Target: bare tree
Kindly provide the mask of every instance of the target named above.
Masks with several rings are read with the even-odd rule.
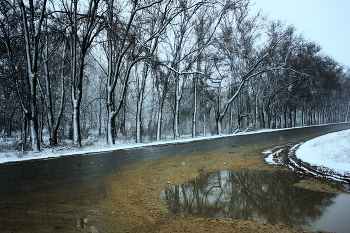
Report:
[[[2,113],[1,120],[2,124],[1,127],[3,137],[12,135],[12,132],[15,128],[13,122],[16,118],[14,115],[16,108],[23,112],[23,106],[29,108],[27,105],[28,90],[27,86],[26,63],[24,58],[23,60],[23,54],[25,54],[25,50],[23,46],[24,40],[21,30],[21,18],[18,14],[18,9],[15,3],[11,4],[6,1],[2,1],[0,7],[1,16],[0,23],[1,61],[2,61],[1,74],[1,94],[2,98],[1,105]],[[25,114],[20,114],[20,122],[22,122],[21,133],[22,144],[26,144],[27,134],[26,125],[27,119]]]
[[[82,136],[89,136],[88,132],[99,131],[98,136],[102,136],[102,128],[106,129],[107,142],[113,145],[119,132],[128,140],[134,137],[137,143],[148,137],[160,140],[171,135],[175,138],[192,133],[192,138],[201,133],[232,133],[242,129],[275,128],[340,121],[348,119],[349,107],[347,89],[348,73],[336,62],[322,53],[321,47],[312,42],[306,41],[291,28],[279,22],[270,22],[260,15],[251,15],[249,1],[202,1],[198,0],[160,1],[72,0],[49,1],[45,0],[5,0],[0,2],[0,77],[2,84],[0,90],[0,128],[3,137],[10,136],[12,132],[21,131],[24,145],[29,131],[32,150],[39,150],[47,131],[52,146],[58,143],[58,136],[71,137],[75,146],[81,146]],[[70,97],[65,94],[70,87]],[[95,61],[90,60],[93,53]],[[68,124],[60,124],[61,120]],[[202,123],[202,130],[198,127]]]
[[[160,3],[156,7],[148,8],[139,14],[138,21],[139,32],[138,41],[141,45],[144,52],[145,59],[144,60],[141,75],[136,75],[136,128],[136,141],[137,143],[141,142],[142,116],[144,98],[145,90],[146,85],[148,76],[151,71],[152,58],[155,54],[156,50],[158,46],[160,37],[166,28],[166,24],[168,23],[166,15],[162,13]]]
[[[167,40],[166,44],[168,53],[166,55],[168,60],[166,66],[169,70],[169,75],[171,75],[174,80],[174,87],[173,124],[173,130],[174,138],[177,139],[180,137],[179,127],[180,105],[184,86],[189,74],[194,74],[190,70],[194,60],[191,59],[191,55],[195,52],[196,48],[192,45],[196,42],[189,36],[194,34],[194,26],[193,21],[198,10],[203,6],[203,2],[184,1],[180,1],[178,7],[181,11],[181,13],[174,21],[167,31]]]
[[[197,104],[198,100],[197,95],[198,84],[200,80],[206,78],[204,77],[208,75],[203,75],[202,69],[204,57],[206,52],[215,38],[215,34],[220,23],[224,16],[234,9],[240,7],[240,1],[231,1],[224,4],[212,4],[206,5],[200,9],[196,15],[196,19],[194,20],[195,28],[194,27],[195,32],[194,32],[196,40],[196,50],[193,54],[192,62],[195,63],[196,69],[195,67],[196,72],[193,76],[193,102],[192,125],[192,137],[196,137],[197,119]]]
[[[253,78],[275,69],[279,69],[281,67],[267,66],[266,61],[269,57],[273,57],[276,47],[289,30],[284,31],[280,31],[274,36],[269,38],[265,41],[260,41],[260,49],[257,45],[257,39],[261,34],[261,19],[259,15],[252,18],[249,17],[248,13],[249,5],[247,4],[240,8],[236,8],[232,15],[233,21],[228,18],[223,24],[221,34],[218,38],[216,45],[218,49],[217,54],[222,54],[221,57],[215,56],[216,62],[214,60],[217,75],[221,86],[223,81],[229,78],[228,82],[230,90],[229,95],[226,100],[222,99],[219,91],[216,120],[217,126],[217,133],[222,134],[222,121],[233,101],[238,98],[244,88],[245,84]]]
[[[43,0],[39,18],[35,26],[35,14],[34,1],[32,0],[29,1],[29,7],[25,6],[23,0],[17,2],[21,10],[22,22],[22,27],[24,35],[25,46],[26,50],[27,66],[27,71],[29,87],[29,105],[30,105],[29,109],[24,106],[24,110],[29,120],[31,137],[31,144],[32,150],[36,151],[40,151],[40,143],[38,135],[38,127],[37,104],[37,85],[39,69],[39,57],[40,39],[42,30],[42,26],[45,18],[46,0]]]
[[[143,59],[137,56],[136,45],[136,38],[134,25],[136,16],[138,12],[153,5],[155,3],[145,6],[139,6],[138,1],[134,1],[130,7],[126,22],[120,19],[121,9],[116,5],[116,1],[110,0],[107,3],[106,39],[107,38],[106,52],[108,64],[107,71],[107,113],[108,117],[107,128],[107,144],[115,144],[115,136],[116,132],[115,127],[115,119],[122,109],[126,98],[130,75],[131,70],[136,63]],[[116,89],[118,85],[120,85],[119,94],[117,97],[116,93]]]
[[[66,70],[65,68],[67,59],[66,54],[68,46],[65,30],[57,30],[58,25],[54,23],[56,19],[50,21],[46,17],[43,34],[44,46],[41,54],[43,61],[43,84],[39,82],[39,86],[46,110],[47,126],[49,133],[49,140],[50,146],[56,146],[58,143],[58,131],[63,114],[64,108],[65,95],[66,89],[65,91]],[[55,99],[56,96],[60,98]]]
[[[69,31],[70,61],[71,91],[71,98],[73,110],[72,116],[73,126],[73,142],[76,147],[81,147],[81,132],[80,117],[84,75],[85,59],[94,40],[102,29],[101,19],[98,14],[100,0],[89,0],[88,6],[80,6],[86,11],[82,13],[78,12],[78,0],[73,0],[68,2],[63,3],[67,16]]]
[[[108,63],[107,80],[107,110],[108,114],[107,133],[107,141],[110,145],[115,143],[115,119],[122,109],[126,98],[129,84],[130,72],[138,62],[144,61],[144,66],[143,73],[140,79],[137,93],[136,124],[136,141],[140,141],[141,121],[141,116],[143,96],[150,63],[153,59],[160,37],[177,15],[178,15],[184,10],[179,8],[172,1],[168,1],[163,4],[159,1],[153,1],[141,3],[135,1],[126,7],[127,12],[123,12],[116,6],[115,1],[110,0],[106,2],[108,6],[107,15],[107,42],[106,51]],[[141,29],[138,25],[141,21],[141,24],[147,23],[146,27],[148,31]],[[120,14],[127,15],[126,20],[121,20]],[[116,88],[119,92],[119,96],[116,95]]]

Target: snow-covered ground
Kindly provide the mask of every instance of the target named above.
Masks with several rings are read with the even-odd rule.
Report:
[[[304,143],[297,149],[295,153],[297,158],[312,165],[325,167],[331,169],[337,173],[343,175],[350,174],[350,130],[345,130],[337,132],[331,133],[315,138]]]
[[[321,175],[330,179],[339,180],[343,180],[344,177],[350,177],[350,129],[347,130],[339,131],[320,136],[305,142],[294,144],[296,145],[285,145],[269,148],[262,152],[266,155],[265,160],[268,164],[287,166],[293,170],[296,169],[300,169],[317,176]],[[287,163],[284,155],[288,154]],[[315,172],[314,168],[310,169],[310,165],[313,167],[317,167]],[[303,163],[298,162],[300,159]]]
[[[53,148],[42,148],[40,152],[6,150],[0,151],[0,164],[10,162],[14,162],[27,160],[42,159],[51,159],[64,156],[91,153],[105,152],[110,151],[119,150],[123,150],[147,146],[157,146],[170,144],[187,143],[200,140],[206,140],[216,138],[245,134],[260,133],[265,132],[271,130],[262,130],[251,132],[243,132],[232,135],[218,135],[212,136],[191,138],[190,136],[181,139],[175,140],[171,140],[152,142],[147,143],[123,142],[122,141],[118,142],[114,145],[106,145],[105,139],[95,140],[90,141],[86,140],[82,142],[83,148],[75,148],[71,146],[61,146]],[[2,138],[0,138],[0,144],[12,143],[11,139],[7,142],[1,142]]]

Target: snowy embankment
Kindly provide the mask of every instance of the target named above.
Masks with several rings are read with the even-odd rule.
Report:
[[[43,159],[52,159],[60,157],[85,154],[92,153],[98,153],[119,150],[125,150],[142,147],[149,146],[157,146],[173,144],[186,143],[203,140],[208,140],[216,138],[232,136],[244,134],[250,134],[267,132],[272,130],[266,129],[261,130],[249,132],[243,132],[235,134],[225,135],[219,135],[203,137],[190,138],[190,137],[176,140],[172,140],[151,142],[146,143],[124,142],[116,142],[116,145],[106,145],[105,141],[104,139],[88,141],[90,140],[83,141],[83,148],[75,148],[71,146],[63,146],[51,148],[42,148],[40,152],[24,151],[16,151],[12,150],[0,151],[0,164],[11,162],[15,162],[28,160]],[[10,144],[13,142],[10,140],[7,142],[2,142],[0,137],[0,144]]]
[[[302,143],[282,145],[267,149],[263,152],[266,156],[265,161],[270,164],[286,166],[294,170],[300,170],[318,176],[326,177],[337,180],[342,180],[346,177],[350,177],[350,129],[323,135]]]
[[[303,161],[308,163],[313,166],[318,166],[328,168],[341,175],[350,174],[350,130],[344,130],[337,132],[331,133],[315,138],[304,143],[296,150],[295,154],[297,158]]]

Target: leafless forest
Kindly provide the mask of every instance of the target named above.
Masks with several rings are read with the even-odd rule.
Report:
[[[1,0],[0,5],[0,127],[1,137],[8,138],[17,135],[18,145],[25,149],[39,151],[41,147],[61,145],[69,140],[77,147],[82,146],[82,139],[92,137],[105,139],[107,144],[113,144],[128,140],[143,142],[173,138],[205,136],[268,128],[279,128],[347,121],[349,117],[350,83],[350,70],[323,53],[319,45],[304,38],[294,27],[283,22],[269,20],[263,12],[256,13],[251,10],[252,2],[240,0],[210,1],[188,0],[167,1],[135,0]]]

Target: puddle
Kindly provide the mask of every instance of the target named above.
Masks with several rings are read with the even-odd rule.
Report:
[[[92,226],[89,224],[90,220],[89,218],[76,218],[78,219],[74,219],[74,224],[76,228],[76,229],[80,230],[83,229],[87,229],[91,230],[89,232],[93,233],[94,232],[98,232],[98,230],[96,226]]]
[[[297,229],[304,230],[321,230],[341,232],[346,232],[350,227],[349,221],[341,217],[350,215],[350,195],[344,194],[340,195],[309,190],[293,186],[296,183],[307,178],[294,173],[249,169],[238,169],[236,170],[227,170],[207,173],[203,173],[195,179],[183,184],[171,187],[161,193],[161,197],[168,201],[170,211],[174,214],[188,217],[228,218],[237,220],[252,219],[259,220],[274,224],[276,223]]]

